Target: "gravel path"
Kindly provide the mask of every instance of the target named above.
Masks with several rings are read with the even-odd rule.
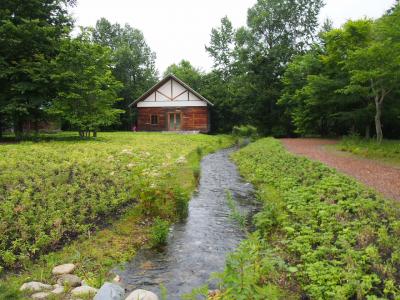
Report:
[[[385,196],[389,198],[395,199],[400,201],[400,169],[377,161],[357,157],[353,155],[338,151],[326,148],[325,146],[334,144],[338,141],[325,139],[281,139],[282,142],[289,151],[298,155],[305,156],[311,159],[320,161],[332,167],[353,177],[381,193]]]

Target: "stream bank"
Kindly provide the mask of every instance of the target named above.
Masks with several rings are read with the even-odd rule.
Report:
[[[213,289],[217,287],[216,282],[209,282],[210,275],[215,272],[221,272],[224,268],[226,255],[234,250],[246,236],[244,231],[232,218],[232,213],[227,200],[227,193],[231,194],[237,209],[241,215],[252,216],[257,210],[258,204],[253,196],[254,191],[252,185],[243,181],[229,157],[235,149],[230,148],[205,156],[201,163],[201,175],[198,190],[193,196],[189,204],[189,215],[185,221],[172,226],[167,245],[161,249],[143,249],[139,251],[133,260],[120,269],[114,270],[121,278],[121,282],[127,291],[138,289],[145,289],[161,295],[160,285],[166,288],[168,299],[178,299],[183,295],[208,282],[209,288]]]

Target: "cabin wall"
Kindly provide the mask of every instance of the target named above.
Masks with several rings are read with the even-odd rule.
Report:
[[[205,133],[209,131],[209,117],[208,106],[204,107],[138,107],[137,129],[140,131],[168,131],[168,113],[181,113],[181,126],[180,130],[185,131],[199,131]],[[158,125],[152,125],[151,123],[151,115],[158,115]]]

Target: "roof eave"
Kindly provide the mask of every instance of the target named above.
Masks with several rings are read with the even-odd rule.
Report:
[[[214,104],[192,88],[173,74],[169,74],[156,84],[154,85],[147,91],[137,99],[130,104],[129,103],[128,107],[132,107],[134,105],[143,100],[148,96],[156,89],[160,86],[161,86],[170,79],[172,78],[173,79],[182,85],[188,90],[204,101],[208,104],[212,106],[214,106]]]

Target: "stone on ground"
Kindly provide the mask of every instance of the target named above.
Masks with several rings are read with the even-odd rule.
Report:
[[[83,296],[90,295],[94,296],[97,292],[97,289],[96,289],[92,287],[88,286],[84,285],[86,286],[80,286],[75,288],[71,290],[71,294],[74,296]]]
[[[36,293],[32,295],[31,296],[32,299],[47,299],[50,295],[50,293],[46,292],[38,292],[40,293]]]
[[[53,268],[52,272],[54,275],[58,275],[69,274],[73,272],[75,268],[75,265],[71,263],[67,264],[59,265]]]
[[[146,290],[140,289],[136,289],[138,290],[135,290],[130,294],[128,296],[125,300],[158,300],[158,296],[152,292]]]
[[[64,287],[62,285],[56,284],[53,286],[54,288],[51,292],[52,294],[59,295],[64,293]]]
[[[23,284],[20,289],[20,291],[21,291],[40,292],[45,290],[49,290],[53,288],[51,285],[40,283],[42,282],[31,281],[33,282],[28,282]]]
[[[78,276],[71,274],[64,274],[60,276],[57,281],[58,284],[63,286],[76,287],[81,285],[81,281],[82,281]]]
[[[121,287],[117,285],[112,283],[107,282],[103,284],[103,285],[98,291],[95,297],[94,296],[94,300],[122,300],[125,293],[124,289]]]

